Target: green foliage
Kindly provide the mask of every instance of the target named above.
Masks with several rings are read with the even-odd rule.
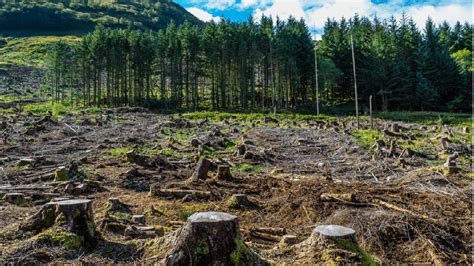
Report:
[[[360,246],[355,243],[349,241],[343,240],[337,242],[337,244],[340,248],[352,251],[352,252],[356,252],[360,255],[362,265],[371,266],[376,266],[380,265],[370,254],[363,250]]]
[[[22,1],[7,2],[0,7],[0,25],[2,25],[0,32],[4,32],[8,34],[31,34],[36,32],[41,33],[46,32],[53,33],[72,33],[79,34],[93,30],[95,25],[103,25],[108,27],[117,28],[149,29],[156,30],[164,28],[170,21],[174,21],[180,24],[187,20],[197,24],[202,24],[199,20],[180,6],[170,1],[151,1],[147,3],[142,1],[83,1],[85,2],[78,1],[60,0],[62,1],[38,1],[34,2]]]
[[[47,115],[49,111],[50,113],[51,111],[52,116],[56,118],[59,118],[71,112],[71,109],[69,108],[65,105],[61,103],[56,103],[52,104],[51,102],[48,102],[44,103],[38,103],[28,104],[23,107],[23,111],[30,112],[36,115]]]
[[[52,244],[59,245],[67,249],[76,249],[81,247],[84,242],[84,237],[76,235],[76,234],[68,232],[62,231],[57,231],[54,229],[50,229],[46,231],[45,231],[38,235],[38,239],[41,241]]]
[[[106,150],[104,153],[113,157],[122,158],[126,153],[130,151],[131,150],[127,147],[117,147],[119,148],[114,148]]]
[[[451,56],[455,61],[460,68],[463,73],[471,72],[474,71],[474,69],[472,63],[472,53],[473,52],[468,49],[463,49],[451,54]]]
[[[384,140],[384,136],[381,132],[376,130],[369,129],[367,130],[357,130],[353,132],[353,135],[358,138],[357,139],[358,144],[368,149],[369,148],[374,145],[374,143],[378,140]]]
[[[473,117],[469,114],[455,113],[429,112],[383,112],[376,115],[379,118],[386,120],[402,121],[407,122],[429,125],[442,125],[463,126],[472,127],[472,121]]]
[[[244,163],[243,164],[239,164],[234,168],[237,172],[246,173],[254,173],[254,174],[258,173],[262,173],[265,169],[265,167],[263,166],[250,164]]]

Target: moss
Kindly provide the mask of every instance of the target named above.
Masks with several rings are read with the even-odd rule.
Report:
[[[77,236],[76,234],[68,232],[61,231],[57,231],[54,229],[50,229],[38,235],[38,239],[47,243],[58,245],[62,246],[67,249],[75,249],[81,247],[84,242],[84,237],[80,236]]]
[[[194,252],[198,255],[205,255],[209,254],[209,248],[205,240],[200,239],[197,244],[197,246]]]
[[[378,140],[384,140],[384,136],[381,132],[376,130],[369,129],[367,130],[356,130],[353,134],[357,139],[357,143],[363,147],[369,149]]]
[[[119,219],[125,220],[129,220],[131,218],[130,214],[119,212],[113,212],[111,215]]]
[[[337,246],[342,249],[343,249],[358,253],[361,259],[362,264],[364,265],[368,265],[373,266],[380,265],[370,254],[363,250],[360,246],[353,242],[345,240],[341,240],[337,242]]]
[[[129,148],[127,147],[118,147],[120,148],[115,148],[109,149],[104,151],[104,153],[110,156],[119,158],[124,156],[128,151],[129,153]]]
[[[234,265],[254,265],[256,261],[255,260],[255,256],[251,251],[246,245],[240,237],[238,237],[234,240],[235,246],[236,244],[235,250],[231,253],[230,257],[231,261]]]
[[[55,181],[65,181],[69,180],[69,178],[68,171],[64,168],[60,168],[56,170],[54,178]]]
[[[264,167],[259,165],[256,165],[244,163],[238,165],[234,168],[237,172],[246,173],[260,173],[264,171]]]

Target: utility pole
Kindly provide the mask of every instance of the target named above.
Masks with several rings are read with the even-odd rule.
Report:
[[[316,37],[315,40],[315,48],[314,46],[315,52],[315,74],[316,92],[316,103],[317,113],[318,117],[320,115],[319,104],[319,89],[318,76],[318,72],[317,55],[317,46]]]
[[[360,126],[359,115],[358,100],[358,96],[357,83],[356,74],[355,57],[354,50],[353,37],[351,33],[351,39],[352,57],[353,64],[354,80],[355,99],[355,105],[357,121],[357,127],[359,130]]]

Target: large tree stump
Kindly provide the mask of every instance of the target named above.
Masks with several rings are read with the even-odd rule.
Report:
[[[20,230],[33,231],[38,233],[56,224],[65,226],[65,231],[72,232],[79,236],[83,237],[87,244],[94,244],[96,239],[96,233],[92,209],[92,201],[85,199],[78,199],[76,200],[67,200],[55,202],[50,202],[46,204],[35,214],[20,225]]]
[[[231,168],[227,165],[219,165],[217,171],[217,179],[221,180],[225,180],[232,179],[232,175],[230,169]]]
[[[248,265],[265,265],[269,264],[262,260],[246,246],[241,237],[239,231],[239,226],[237,217],[226,213],[218,212],[205,212],[201,213],[196,213],[189,217],[186,223],[174,241],[172,250],[166,257],[164,263],[167,265]]]
[[[209,160],[205,158],[201,158],[198,162],[198,163],[194,172],[192,176],[191,177],[190,181],[194,183],[199,182],[199,180],[204,180],[208,178],[208,174],[211,164],[211,163]]]
[[[309,240],[311,245],[316,245],[324,247],[333,244],[337,246],[339,241],[348,241],[355,244],[355,231],[350,228],[338,225],[320,225],[315,228],[312,233]]]

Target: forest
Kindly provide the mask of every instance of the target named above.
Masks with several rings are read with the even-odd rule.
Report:
[[[327,20],[321,41],[313,41],[305,21],[290,18],[287,22],[263,16],[258,23],[251,19],[247,22],[239,23],[223,20],[217,23],[207,23],[205,27],[187,22],[180,25],[171,22],[167,28],[156,32],[115,29],[100,27],[83,38],[81,42],[71,46],[58,42],[51,50],[48,63],[50,82],[55,101],[65,100],[67,95],[72,99],[83,104],[100,106],[139,105],[148,107],[187,110],[225,110],[229,109],[258,110],[271,109],[314,110],[316,100],[315,79],[315,49],[317,54],[319,95],[323,106],[343,106],[354,102],[354,91],[350,37],[353,36],[358,88],[362,111],[367,111],[369,97],[373,95],[374,109],[385,111],[405,110],[414,111],[445,111],[468,112],[471,108],[472,61],[472,25],[458,23],[452,26],[445,23],[436,26],[430,18],[420,31],[411,18],[404,16],[399,20],[360,17],[356,16],[347,20]]]

